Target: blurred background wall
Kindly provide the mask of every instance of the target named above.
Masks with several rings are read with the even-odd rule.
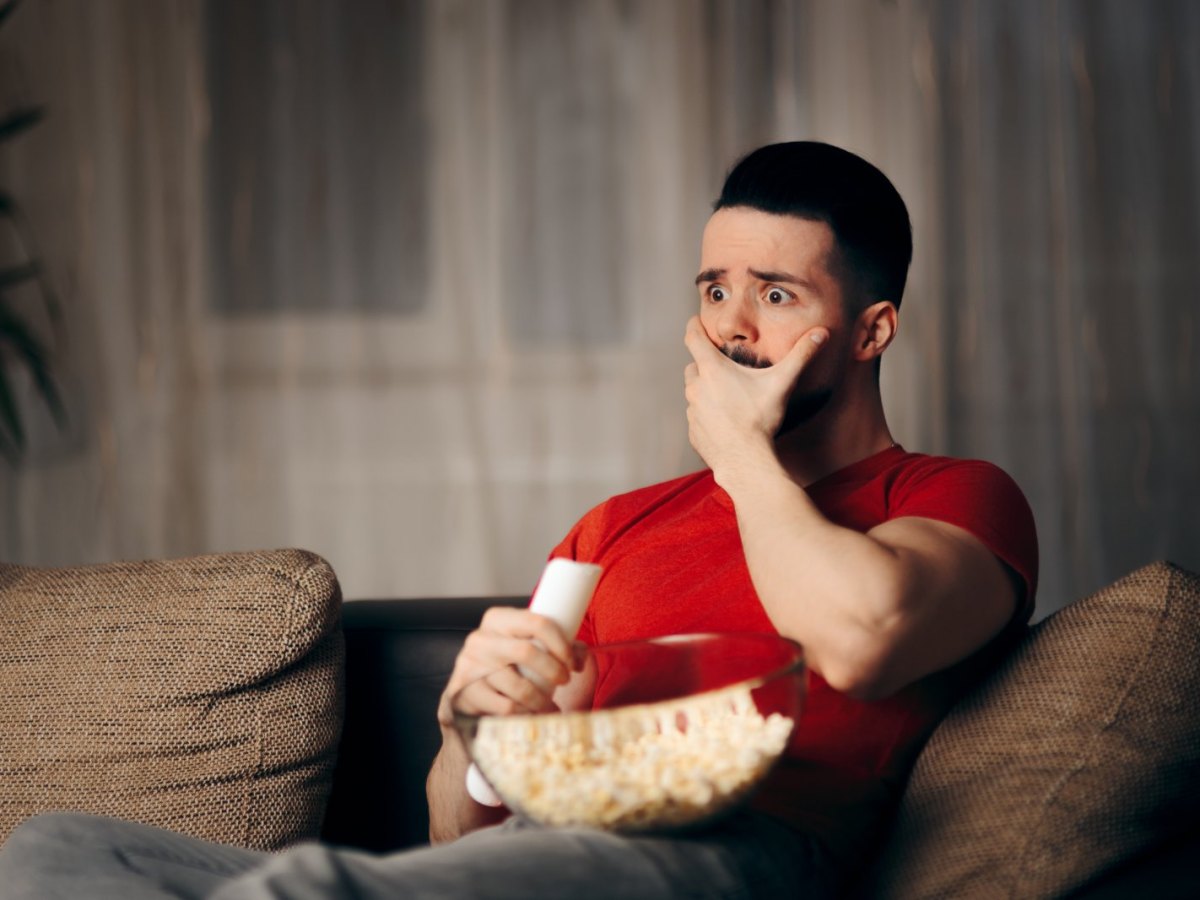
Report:
[[[892,430],[908,449],[991,458],[1023,485],[1040,524],[1042,614],[1156,557],[1200,568],[1200,321],[1200,4],[1190,2],[911,0],[257,0],[26,0],[0,32],[0,105],[45,104],[45,122],[0,149],[0,182],[23,206],[63,313],[62,327],[48,328],[70,422],[57,430],[23,374],[8,361],[30,437],[22,460],[0,466],[0,558],[37,565],[298,545],[327,556],[350,597],[528,591],[549,549],[586,509],[611,494],[700,467],[687,442],[682,393],[682,327],[693,309],[698,237],[724,173],[740,153],[773,139],[816,138],[844,145],[876,163],[894,179],[911,208],[917,248],[898,339],[882,369]],[[36,319],[38,300],[26,289],[12,296]]]

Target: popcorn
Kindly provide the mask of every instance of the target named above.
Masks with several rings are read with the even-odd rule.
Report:
[[[758,712],[748,687],[741,686],[659,703],[588,712],[481,718],[471,753],[497,792],[525,815],[543,824],[555,826],[583,825],[615,831],[631,831],[688,824],[718,811],[740,799],[760,780],[783,750],[795,722],[776,712],[765,718]]]

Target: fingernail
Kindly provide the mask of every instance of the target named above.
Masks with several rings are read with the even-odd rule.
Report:
[[[816,331],[811,336],[811,340],[818,345],[824,343],[828,335],[826,331]]]

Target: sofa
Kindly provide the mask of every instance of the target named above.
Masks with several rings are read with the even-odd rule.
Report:
[[[326,561],[303,550],[283,550],[52,569],[0,565],[0,841],[25,817],[47,809],[79,809],[145,821],[215,840],[272,850],[315,838],[380,852],[423,843],[428,832],[423,780],[440,741],[433,711],[461,642],[490,604],[524,605],[525,597],[358,600],[343,604],[336,577]],[[1192,862],[1200,847],[1200,577],[1161,561],[1142,568],[1033,626],[1008,661],[959,703],[926,744],[881,846],[864,861],[850,895],[880,899],[1200,897],[1200,874]]]

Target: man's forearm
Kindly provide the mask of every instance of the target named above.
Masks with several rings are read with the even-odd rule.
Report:
[[[1003,566],[976,538],[946,523],[910,518],[885,522],[865,534],[829,521],[799,484],[792,480],[776,458],[759,455],[752,466],[726,471],[720,481],[733,499],[748,569],[765,611],[779,632],[802,643],[811,664],[832,686],[861,698],[883,697],[920,677],[962,659],[1000,630],[1015,610],[1018,593]]]
[[[430,823],[430,842],[436,844],[450,841],[478,828],[497,823],[507,817],[508,811],[502,807],[494,808],[481,805],[472,800],[465,790],[465,778],[469,759],[457,735],[444,733],[443,744],[431,768],[426,784]]]
[[[890,550],[864,534],[835,525],[825,518],[800,486],[793,482],[775,461],[758,466],[753,474],[729,480],[726,487],[734,502],[748,568],[765,611],[780,632],[804,644],[812,666],[836,681],[847,656],[855,655],[855,642],[882,626],[891,611],[900,573]]]

